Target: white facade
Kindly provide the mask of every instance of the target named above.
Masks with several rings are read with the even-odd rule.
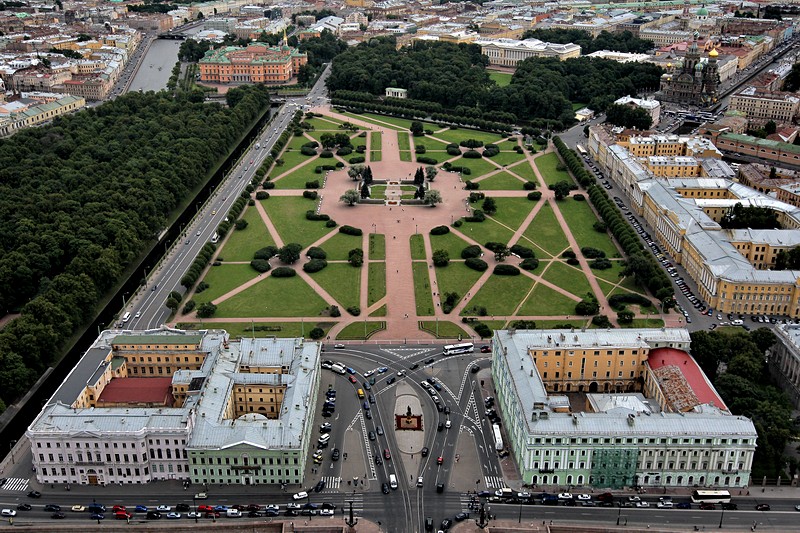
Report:
[[[642,99],[629,96],[624,96],[615,101],[614,104],[621,105],[631,106],[642,109],[648,112],[652,120],[652,126],[658,125],[660,121],[661,104],[657,100],[651,99]]]

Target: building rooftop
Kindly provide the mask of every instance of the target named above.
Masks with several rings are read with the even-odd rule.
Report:
[[[684,351],[672,348],[659,348],[651,351],[648,357],[648,363],[655,373],[669,404],[677,411],[684,412],[691,410],[697,406],[705,404],[724,410],[728,409],[694,359]]]

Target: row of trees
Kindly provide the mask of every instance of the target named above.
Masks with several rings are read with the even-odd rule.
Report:
[[[617,207],[608,197],[604,189],[596,185],[596,180],[585,171],[577,155],[565,145],[557,135],[553,140],[555,146],[571,171],[577,176],[582,186],[587,188],[588,196],[603,221],[619,243],[628,257],[625,268],[620,275],[632,276],[640,286],[645,287],[668,307],[674,305],[673,290],[671,280],[658,265],[651,254],[645,252],[641,243],[630,225],[626,223]]]
[[[51,125],[21,131],[14,136],[0,141],[0,244],[0,309],[5,313],[19,311],[22,315],[0,331],[0,398],[8,402],[27,390],[45,368],[51,365],[74,332],[93,317],[97,300],[115,285],[126,266],[136,259],[166,225],[170,215],[239,139],[242,124],[249,124],[270,105],[266,89],[259,87],[241,87],[231,91],[238,104],[231,108],[152,93],[129,94],[89,110],[55,119]]]
[[[376,96],[384,94],[387,86],[407,87],[410,99],[438,103],[453,115],[484,119],[498,113],[494,121],[502,117],[524,117],[533,123],[538,120],[545,122],[542,126],[561,128],[575,121],[571,102],[582,102],[602,112],[618,98],[627,94],[635,94],[642,88],[657,86],[662,72],[661,68],[652,64],[626,63],[584,57],[561,61],[556,58],[530,58],[520,63],[509,86],[500,87],[490,80],[485,69],[486,61],[477,45],[442,43],[420,43],[397,50],[392,38],[381,38],[349,48],[335,59],[327,84],[331,91],[351,91],[347,98],[340,98],[356,109],[360,100],[363,108],[374,109],[375,103],[353,97],[352,92],[369,93]],[[406,109],[405,116],[424,118],[433,111],[393,103],[387,107]],[[460,87],[458,91],[451,91],[452,86]]]
[[[639,130],[646,130],[650,128],[652,124],[652,117],[647,111],[641,108],[623,105],[613,104],[606,109],[606,121],[618,126],[622,126],[628,128],[635,128]]]

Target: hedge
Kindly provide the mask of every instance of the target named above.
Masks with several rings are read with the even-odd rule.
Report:
[[[253,259],[250,264],[253,269],[260,273],[268,272],[271,268],[271,266],[267,260],[263,259]]]
[[[348,225],[344,225],[339,228],[339,232],[342,233],[349,235],[357,236],[361,236],[363,233],[361,229],[353,227]]]
[[[318,247],[310,247],[307,252],[306,256],[312,259],[327,259],[327,254],[322,248]]]
[[[497,275],[508,276],[515,276],[520,274],[520,270],[516,267],[512,265],[504,264],[497,264],[493,270],[493,274]]]
[[[442,235],[446,234],[450,232],[450,228],[448,226],[442,225],[441,226],[437,226],[431,229],[430,232],[431,235]]]
[[[437,165],[439,160],[425,156],[418,156],[417,158],[417,162],[424,164],[431,165]]]
[[[461,253],[461,258],[463,259],[476,258],[481,256],[482,252],[480,246],[476,245],[471,245],[464,248]]]
[[[465,265],[470,268],[477,271],[482,272],[488,269],[488,264],[480,258],[474,257],[466,258]]]
[[[303,265],[303,270],[308,273],[312,273],[317,272],[323,269],[327,266],[327,261],[324,259],[312,259]]]
[[[279,278],[285,278],[297,276],[295,270],[289,267],[278,267],[273,270],[271,276]]]
[[[518,256],[523,259],[531,258],[535,257],[535,253],[532,249],[522,246],[518,244],[514,244],[510,249],[511,253]]]
[[[539,264],[539,260],[535,257],[531,257],[523,260],[520,264],[520,268],[531,271],[537,268]]]

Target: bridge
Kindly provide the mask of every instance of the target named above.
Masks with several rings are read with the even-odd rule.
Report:
[[[158,39],[177,40],[184,40],[188,37],[186,35],[178,33],[163,33],[158,35]]]

